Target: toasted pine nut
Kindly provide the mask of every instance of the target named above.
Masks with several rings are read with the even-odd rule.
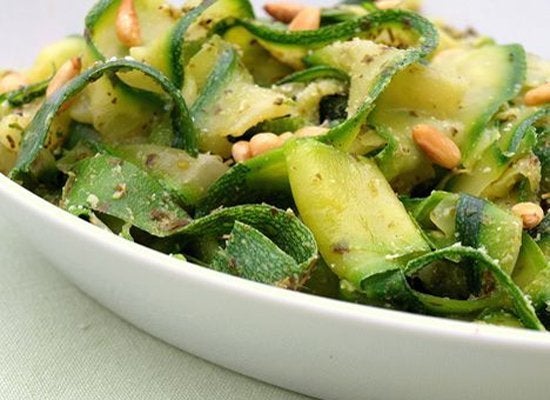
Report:
[[[251,158],[252,156],[250,147],[250,143],[247,141],[239,141],[235,143],[234,143],[231,150],[233,159],[237,162],[243,162]]]
[[[286,143],[286,142],[294,137],[294,134],[291,132],[286,132],[284,133],[279,135],[279,139],[280,139],[282,144]]]
[[[329,129],[323,127],[317,126],[308,126],[301,128],[296,131],[295,134],[296,137],[312,137],[324,135]]]
[[[375,2],[378,9],[383,10],[391,9],[399,7],[402,3],[404,1],[400,0],[379,0]]]
[[[516,204],[512,208],[512,212],[516,215],[522,219],[524,229],[531,229],[537,226],[543,220],[544,216],[544,212],[538,204],[530,202],[524,202]]]
[[[321,15],[320,8],[316,7],[310,7],[306,7],[297,14],[291,22],[287,28],[291,31],[295,31],[314,30],[320,28]]]
[[[49,98],[55,92],[80,74],[82,66],[81,57],[75,57],[63,63],[52,79],[49,84],[46,91],[46,97]]]
[[[287,1],[281,1],[277,2],[266,3],[264,6],[264,10],[271,16],[275,19],[284,23],[290,23],[296,16],[299,12],[303,10],[306,6],[300,4]]]
[[[258,133],[251,138],[250,143],[250,149],[252,157],[259,155],[276,148],[280,147],[282,144],[282,140],[276,135],[272,133]]]
[[[412,133],[413,140],[433,163],[448,169],[452,169],[458,166],[461,158],[461,151],[453,141],[433,126],[424,124],[421,124],[414,127]]]
[[[122,0],[118,10],[115,24],[117,37],[121,43],[128,47],[140,46],[142,44],[141,31],[138,17],[133,0]]]
[[[524,97],[524,101],[527,106],[535,106],[544,104],[550,102],[550,81],[525,93]]]
[[[10,71],[0,78],[0,94],[10,92],[19,89],[24,86],[28,84],[27,80],[23,74],[14,71]]]

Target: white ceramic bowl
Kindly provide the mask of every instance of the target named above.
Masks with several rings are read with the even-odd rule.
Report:
[[[178,261],[105,232],[78,219],[53,206],[0,175],[0,211],[22,231],[29,245],[37,248],[85,292],[138,327],[178,347],[223,366],[276,385],[324,399],[405,399],[410,400],[451,399],[546,399],[550,392],[550,334],[465,323],[367,307],[296,293],[243,280]],[[40,31],[46,31],[58,21],[74,30],[75,22],[73,15],[81,15],[87,7],[79,2],[51,1],[54,12],[63,12],[49,19],[30,21],[24,27],[34,26]],[[21,45],[34,34],[21,30],[18,51],[6,59],[0,59],[0,64],[29,58],[28,47]],[[37,3],[27,0],[5,7],[0,20],[0,29],[4,38],[6,26],[2,23],[10,11]],[[533,14],[548,14],[548,3],[533,2]],[[515,24],[515,31],[527,31],[536,26],[521,20]],[[514,6],[516,2],[501,1],[497,7]],[[3,40],[0,46],[2,58],[8,46]],[[457,14],[465,10],[456,4]],[[505,9],[504,18],[513,18]],[[504,10],[495,9],[494,17]]]

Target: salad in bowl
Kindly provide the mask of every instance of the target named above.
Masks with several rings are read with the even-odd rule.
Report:
[[[266,3],[265,10],[271,18],[256,18],[248,0],[192,0],[179,7],[157,0],[101,0],[87,13],[82,36],[70,36],[43,49],[31,69],[0,72],[0,171],[53,204],[115,235],[200,266],[269,285],[362,304],[470,321],[544,330],[550,327],[550,219],[546,213],[550,196],[550,62],[526,52],[520,44],[500,44],[471,30],[462,31],[420,15],[418,1],[350,1],[324,8],[287,2]]]

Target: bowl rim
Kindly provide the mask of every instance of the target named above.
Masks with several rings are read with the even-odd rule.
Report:
[[[93,240],[133,259],[139,264],[146,263],[162,272],[184,280],[190,280],[203,285],[209,285],[237,296],[245,296],[255,300],[276,304],[282,307],[299,307],[307,313],[321,314],[332,320],[345,319],[352,320],[367,327],[373,325],[395,331],[406,331],[412,335],[429,336],[435,339],[463,343],[489,344],[499,347],[519,347],[523,350],[546,351],[550,354],[550,334],[545,332],[475,323],[386,309],[308,294],[263,284],[226,274],[197,265],[187,261],[183,261],[133,242],[95,226],[71,214],[38,196],[0,173],[0,201],[4,198],[10,198],[11,202],[19,204],[33,214],[38,214],[49,223],[61,225],[61,227],[83,237],[85,241]]]

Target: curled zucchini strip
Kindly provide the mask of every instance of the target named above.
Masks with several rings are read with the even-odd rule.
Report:
[[[103,15],[116,7],[118,7],[120,3],[120,0],[99,0],[94,6],[87,15],[85,19],[85,35],[86,41],[90,49],[94,56],[101,60],[106,59],[98,44],[96,44],[93,37],[94,33],[94,26],[97,21],[100,20]]]
[[[392,25],[399,25],[404,26],[423,38],[421,46],[426,51],[431,51],[437,43],[438,34],[434,26],[427,20],[417,14],[402,10],[388,10],[374,12],[362,17],[323,27],[317,30],[297,31],[291,31],[274,28],[263,22],[231,18],[224,19],[214,28],[216,32],[222,34],[236,26],[242,26],[256,37],[267,42],[285,45],[294,45],[306,49],[317,48],[335,41],[348,39],[357,36],[368,38],[376,37],[383,28]]]
[[[9,92],[0,95],[0,104],[6,100],[11,107],[19,107],[29,103],[36,99],[41,97],[45,95],[50,79],[47,79],[40,82],[26,86],[16,90]]]
[[[157,10],[156,0],[140,0],[141,8],[146,7],[143,12],[144,22],[150,29],[148,40],[142,45],[157,54],[154,56],[162,59],[161,65],[152,64],[165,73],[177,87],[182,88],[184,79],[184,67],[190,55],[193,51],[193,46],[207,37],[211,26],[221,19],[227,17],[250,18],[255,17],[249,0],[204,0],[177,19],[163,18]],[[104,60],[113,56],[122,57],[132,52],[120,43],[113,45],[114,34],[113,21],[116,10],[120,4],[120,0],[101,0],[92,9],[86,17],[86,40],[94,56],[100,60]],[[156,15],[155,19],[148,20],[149,14]],[[152,29],[151,25],[159,25]]]
[[[235,66],[238,62],[238,57],[235,50],[230,47],[222,49],[216,64],[210,73],[204,87],[191,108],[191,113],[195,122],[206,107],[207,103],[212,100],[209,98],[214,94],[218,94],[220,90],[226,83],[229,74],[234,70]]]
[[[508,274],[505,273],[497,262],[488,256],[485,252],[469,247],[456,245],[435,251],[412,260],[406,265],[405,272],[406,275],[411,275],[432,263],[439,260],[443,260],[458,261],[464,259],[472,261],[474,266],[487,269],[493,276],[502,289],[508,296],[513,306],[516,313],[526,328],[544,331],[544,326],[538,318],[533,307],[530,302]]]
[[[196,220],[181,229],[178,233],[184,240],[203,240],[208,237],[227,238],[224,249],[220,247],[210,264],[214,269],[259,282],[266,283],[297,290],[307,279],[317,259],[317,245],[311,231],[290,211],[286,211],[267,205],[244,205],[219,210]]]
[[[520,148],[522,142],[528,133],[530,128],[538,121],[550,116],[550,106],[537,108],[534,112],[528,114],[521,119],[514,125],[509,134],[504,137],[500,142],[502,143],[501,148],[502,146],[503,157],[509,159],[516,155],[516,154]]]
[[[125,227],[134,226],[157,238],[169,238],[184,245],[190,243],[204,243],[210,240],[220,243],[222,238],[227,240],[224,248],[220,246],[212,257],[204,257],[200,261],[214,269],[252,280],[292,288],[299,288],[307,277],[317,258],[317,246],[311,232],[292,212],[265,205],[240,206],[218,210],[204,217],[193,220],[180,205],[177,196],[168,189],[166,185],[135,165],[112,156],[100,154],[77,163],[65,188],[61,206],[74,215],[91,217],[97,213],[114,217],[122,221]]]
[[[64,188],[61,206],[72,214],[90,216],[91,211],[98,212],[118,218],[130,226],[134,226],[156,237],[166,237],[171,235],[183,226],[189,225],[191,218],[180,205],[177,197],[166,188],[163,184],[135,165],[119,158],[104,154],[99,154],[76,164]]]
[[[532,110],[528,109],[523,110],[519,117],[508,129],[504,130],[501,138],[495,142],[485,151],[480,159],[474,164],[470,173],[466,174],[459,174],[451,178],[449,182],[446,184],[446,188],[455,192],[464,192],[477,196],[492,197],[489,188],[503,176],[503,175],[515,162],[529,154],[534,148],[537,142],[533,127],[536,123],[550,116],[550,107],[546,106]]]
[[[181,88],[183,86],[184,78],[184,65],[182,65],[185,49],[185,34],[190,27],[201,14],[205,12],[208,8],[217,2],[219,0],[204,0],[202,3],[181,18],[177,23],[171,32],[169,58],[173,81],[176,86]]]
[[[89,84],[100,78],[105,74],[128,70],[134,70],[139,71],[151,78],[163,89],[170,98],[173,104],[171,114],[174,133],[173,147],[184,149],[192,156],[198,155],[197,144],[197,134],[184,99],[179,91],[163,74],[147,65],[133,60],[123,59],[117,59],[102,63],[98,63],[86,71],[56,92],[48,99],[44,103],[35,116],[25,133],[22,141],[21,150],[14,168],[11,172],[11,177],[16,180],[21,180],[28,176],[32,164],[43,147],[53,121],[64,103],[82,90]]]
[[[209,189],[206,195],[199,204],[196,211],[198,215],[204,215],[221,206],[229,206],[246,203],[253,203],[267,201],[271,204],[290,206],[290,187],[285,158],[285,148],[281,147],[252,158],[243,163],[238,163],[218,179]]]
[[[242,26],[258,39],[277,45],[291,45],[299,48],[305,55],[308,50],[315,49],[339,40],[344,40],[356,36],[375,38],[383,29],[398,26],[414,39],[415,44],[386,64],[364,95],[363,103],[354,115],[332,129],[318,140],[345,150],[355,139],[373,106],[376,99],[387,86],[396,73],[411,64],[419,61],[430,53],[436,48],[438,41],[437,31],[429,21],[415,14],[400,10],[376,12],[360,18],[321,28],[317,30],[295,32],[283,31],[258,22],[231,18],[221,21],[214,30],[221,34],[236,26]],[[241,201],[252,201],[261,200],[274,194],[280,194],[279,189],[288,192],[288,181],[283,149],[277,149],[247,161],[233,168],[212,186],[208,194],[199,208],[199,212],[204,213],[221,205],[228,204],[237,204]],[[323,74],[328,73],[342,75],[337,69],[325,66],[316,66],[313,72]],[[312,71],[306,70],[295,74],[292,79],[308,79]],[[255,184],[260,178],[269,180],[270,184],[263,184],[261,189]]]
[[[482,312],[488,309],[496,309],[500,308],[503,302],[503,295],[499,292],[486,297],[482,297],[474,299],[464,300],[460,300],[435,296],[415,291],[411,289],[412,292],[421,304],[430,312],[437,315],[469,315]]]
[[[229,18],[220,22],[215,29],[218,33],[223,33],[236,26],[241,26],[264,43],[283,47],[280,51],[291,50],[297,50],[304,56],[310,51],[340,40],[345,40],[357,36],[362,38],[375,40],[384,30],[397,27],[408,36],[406,40],[414,43],[409,45],[405,55],[397,57],[385,66],[370,87],[364,98],[363,103],[356,113],[341,124],[335,127],[320,139],[324,142],[345,149],[349,147],[359,132],[359,129],[372,109],[375,101],[386,87],[397,72],[429,55],[436,47],[438,43],[438,33],[434,26],[426,19],[416,14],[401,10],[389,10],[374,12],[363,17],[324,27],[317,30],[292,32],[273,28],[263,23],[252,21]],[[404,44],[398,43],[399,47]]]

